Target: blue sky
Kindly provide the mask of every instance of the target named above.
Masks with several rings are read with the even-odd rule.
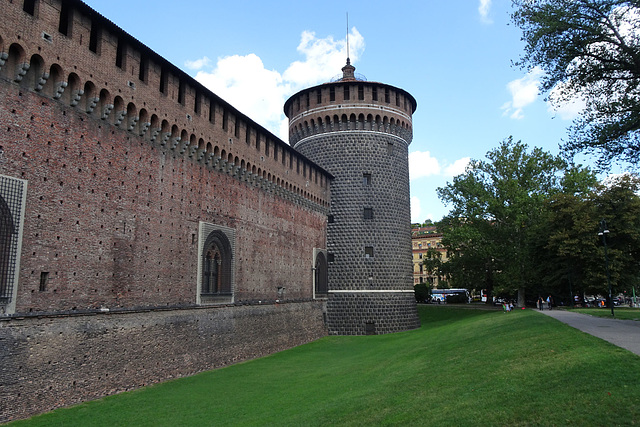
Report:
[[[461,172],[470,158],[479,159],[509,136],[556,154],[575,113],[574,105],[555,111],[536,90],[540,75],[537,70],[521,70],[510,65],[522,52],[521,32],[510,23],[511,2],[507,0],[399,0],[394,2],[370,0],[308,2],[304,1],[132,0],[84,0],[88,5],[199,81],[247,115],[287,141],[286,121],[282,109],[285,99],[303,88],[325,82],[339,74],[346,58],[347,12],[349,16],[350,58],[357,71],[371,81],[379,81],[405,89],[417,99],[418,107],[413,117],[414,139],[409,148],[412,204],[412,221],[438,220],[449,211],[437,197],[436,190]]]

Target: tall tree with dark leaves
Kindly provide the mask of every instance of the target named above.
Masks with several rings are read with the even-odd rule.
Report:
[[[516,64],[526,70],[538,67],[547,72],[542,79],[541,91],[549,94],[550,100],[557,105],[578,99],[585,103],[584,109],[569,130],[569,138],[564,143],[564,149],[570,154],[584,152],[598,155],[598,165],[606,169],[614,161],[620,160],[638,166],[640,156],[640,0],[513,0],[514,11],[512,17],[513,22],[523,30],[524,52]]]

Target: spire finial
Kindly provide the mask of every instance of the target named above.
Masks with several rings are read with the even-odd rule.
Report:
[[[346,38],[347,56],[347,65],[351,64],[350,63],[349,46],[349,30],[348,11],[346,14],[346,21],[347,25],[346,32]]]

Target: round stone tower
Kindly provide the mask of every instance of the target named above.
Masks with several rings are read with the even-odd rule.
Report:
[[[354,74],[355,69],[347,58],[342,77],[334,81],[300,91],[285,102],[284,110],[289,120],[290,145],[333,175],[327,239],[328,280],[327,321],[329,333],[336,335],[357,335],[391,333],[420,327],[413,288],[408,157],[408,146],[412,139],[412,115],[416,108],[416,100],[406,91],[386,84],[366,81]]]

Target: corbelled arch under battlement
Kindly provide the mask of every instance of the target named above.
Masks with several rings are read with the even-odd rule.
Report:
[[[234,176],[247,183],[297,200],[326,209],[329,205],[329,174],[211,92],[196,81],[79,1],[50,2],[35,1],[32,18],[35,22],[24,31],[38,33],[12,40],[8,38],[11,32],[0,23],[0,77],[86,113],[90,117],[131,133],[166,151],[168,155],[183,156],[208,168]],[[86,49],[88,62],[62,59],[65,50]],[[216,146],[225,148],[239,158],[237,162],[216,156],[211,149]],[[267,173],[260,175],[241,167],[242,162],[257,165]],[[17,9],[14,13],[31,14],[21,8],[21,2],[5,6]],[[288,189],[290,183],[294,191]]]

